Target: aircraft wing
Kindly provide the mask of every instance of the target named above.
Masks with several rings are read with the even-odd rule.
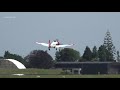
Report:
[[[37,42],[36,43],[44,46],[49,47],[49,44],[45,43],[41,43]]]
[[[66,44],[64,45],[57,45],[56,48],[65,47],[69,46],[73,46],[75,44]]]

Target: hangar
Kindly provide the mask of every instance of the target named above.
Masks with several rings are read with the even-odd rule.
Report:
[[[0,59],[0,68],[11,69],[26,69],[26,67],[20,62],[16,60],[12,59]]]
[[[55,68],[60,68],[66,71],[68,71],[73,74],[120,74],[120,62],[58,62],[55,64]]]

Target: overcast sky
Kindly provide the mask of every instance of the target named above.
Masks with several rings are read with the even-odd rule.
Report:
[[[47,50],[49,49],[43,46],[35,44],[36,41],[41,42],[48,43],[49,40],[54,41],[52,40],[59,39],[60,43],[65,44],[70,44],[74,42],[75,46],[69,48],[72,48],[80,52],[81,56],[82,55],[84,51],[86,46],[90,46],[91,51],[94,45],[98,47],[103,44],[103,39],[104,41],[105,33],[107,32],[108,28],[110,32],[112,37],[113,43],[116,48],[116,50],[120,50],[120,12],[0,12],[0,56],[3,56],[5,51],[7,50],[11,52],[12,53],[17,54],[23,56],[23,57],[27,55],[33,50],[39,49],[42,50]],[[54,48],[47,52],[54,58],[54,55],[56,50]]]

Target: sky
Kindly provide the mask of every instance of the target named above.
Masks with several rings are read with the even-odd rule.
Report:
[[[65,44],[69,44],[74,43],[75,45],[68,48],[72,48],[80,52],[80,56],[81,54],[82,56],[86,46],[90,46],[91,51],[94,46],[98,46],[96,47],[99,48],[99,46],[103,44],[105,35],[108,29],[110,31],[114,46],[117,48],[115,49],[120,51],[120,12],[0,12],[0,56],[3,56],[5,51],[7,51],[7,50],[11,53],[20,55],[24,57],[28,55],[31,51],[36,50],[48,50],[48,53],[54,58],[56,50],[51,48],[50,52],[47,47],[42,46],[35,43],[36,41],[41,42],[48,43],[49,40],[54,41],[52,40],[58,39],[60,43]]]

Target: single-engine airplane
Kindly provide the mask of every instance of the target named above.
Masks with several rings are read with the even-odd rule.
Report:
[[[38,44],[48,47],[49,51],[51,47],[52,48],[55,48],[56,50],[63,47],[63,48],[69,46],[73,46],[75,44],[60,44],[58,40],[55,40],[52,42],[51,43],[49,39],[49,43],[43,43],[35,42]]]

